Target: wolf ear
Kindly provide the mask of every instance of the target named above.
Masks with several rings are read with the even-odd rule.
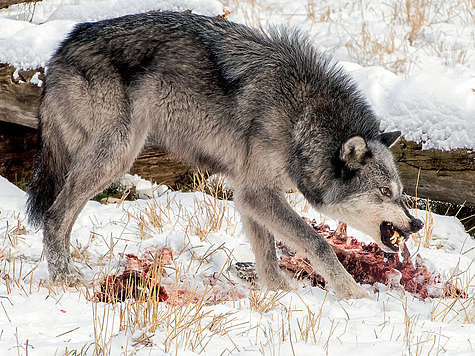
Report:
[[[358,169],[363,167],[372,156],[372,152],[368,148],[366,140],[360,135],[351,137],[344,142],[340,150],[340,159],[351,169]]]
[[[386,132],[379,135],[379,139],[383,144],[389,148],[390,148],[400,139],[401,135],[401,131],[397,131],[393,132]]]

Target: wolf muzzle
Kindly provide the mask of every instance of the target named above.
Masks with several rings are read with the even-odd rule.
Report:
[[[424,223],[419,219],[412,217],[410,223],[410,228],[412,233],[415,233],[422,229],[424,227]]]

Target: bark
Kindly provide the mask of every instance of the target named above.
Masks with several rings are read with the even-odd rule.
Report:
[[[14,5],[24,3],[34,3],[42,1],[43,0],[0,0],[0,9],[6,8],[12,5]]]
[[[465,205],[475,207],[475,153],[465,149],[461,149],[448,151],[442,151],[434,149],[422,150],[422,145],[414,142],[408,142],[403,139],[399,144],[392,148],[402,180],[405,187],[405,192],[409,195],[462,205],[465,201]]]
[[[33,75],[37,72],[41,73],[39,77],[40,80],[44,79],[43,69],[24,71],[18,71],[18,78],[14,79],[15,67],[0,64],[0,121],[13,123],[32,128],[37,128],[38,124],[36,116],[36,113],[40,100],[42,89],[36,85],[30,82]]]

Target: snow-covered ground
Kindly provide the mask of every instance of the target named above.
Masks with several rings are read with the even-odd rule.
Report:
[[[0,354],[5,355],[62,355],[67,351],[71,354],[93,354],[101,347],[103,353],[113,355],[203,354],[278,355],[289,354],[302,355],[355,353],[392,355],[445,353],[453,355],[472,355],[475,351],[475,306],[473,286],[475,243],[455,218],[433,215],[431,225],[424,211],[414,212],[433,227],[429,249],[416,242],[409,243],[410,252],[419,252],[431,268],[439,272],[447,279],[452,275],[460,288],[468,287],[469,299],[429,299],[422,301],[400,290],[389,290],[381,286],[377,294],[369,284],[364,286],[374,300],[353,300],[338,302],[333,295],[301,283],[295,284],[296,290],[289,293],[250,292],[247,285],[234,274],[226,272],[230,263],[254,260],[251,248],[243,232],[239,217],[230,201],[215,201],[211,196],[200,193],[165,192],[158,198],[106,205],[91,201],[82,212],[72,232],[73,256],[88,280],[98,281],[106,272],[116,272],[123,253],[133,253],[139,256],[145,251],[170,246],[176,257],[161,283],[173,285],[173,281],[180,280],[179,287],[200,294],[215,295],[224,301],[211,305],[200,303],[182,307],[173,307],[160,303],[154,315],[157,321],[139,325],[140,311],[146,308],[131,301],[113,305],[91,301],[92,289],[49,289],[46,264],[42,256],[41,232],[29,228],[25,223],[25,193],[0,176],[0,275],[2,279],[0,286]],[[297,211],[306,217],[321,219],[320,215],[305,204],[301,196],[290,196]],[[368,237],[350,229],[349,234],[369,242]],[[161,223],[157,224],[151,211],[160,212]],[[327,219],[334,229],[336,223]]]
[[[139,320],[146,307],[127,302],[115,305],[92,302],[92,288],[68,289],[53,288],[49,285],[46,264],[42,255],[41,231],[33,230],[25,221],[25,194],[0,176],[0,355],[77,355],[81,354],[140,355],[178,354],[303,355],[353,353],[395,355],[426,354],[473,355],[475,351],[475,308],[473,278],[475,274],[475,241],[465,231],[457,219],[414,211],[429,227],[418,241],[408,242],[411,253],[418,251],[431,267],[469,292],[469,298],[438,299],[421,301],[400,290],[381,290],[376,294],[371,286],[364,286],[374,300],[337,301],[331,293],[299,283],[291,293],[250,292],[248,286],[226,270],[231,262],[253,260],[253,255],[232,202],[220,201],[202,193],[172,192],[130,177],[123,180],[137,184],[141,200],[108,205],[89,201],[74,227],[71,239],[74,259],[89,280],[97,282],[106,272],[117,270],[124,253],[140,254],[147,250],[170,246],[176,257],[164,282],[178,284],[201,295],[215,293],[216,298],[227,300],[211,306],[200,303],[174,308],[161,303],[145,324]],[[407,139],[424,142],[422,147],[475,149],[475,75],[475,34],[470,0],[431,0],[421,28],[411,27],[404,1],[272,1],[142,0],[45,0],[35,5],[18,5],[0,11],[0,61],[24,68],[44,66],[58,44],[76,23],[153,10],[190,10],[205,15],[222,14],[224,8],[231,10],[230,19],[252,25],[284,24],[302,27],[309,32],[314,44],[331,53],[355,78],[381,118],[383,130],[400,129]],[[301,196],[291,196],[297,211],[308,218],[326,219],[306,205]],[[348,234],[368,242],[369,238],[350,228]],[[337,222],[326,220],[333,228]]]

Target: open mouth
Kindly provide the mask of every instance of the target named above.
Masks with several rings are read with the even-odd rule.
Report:
[[[383,222],[380,226],[381,236],[381,240],[384,245],[388,247],[393,251],[396,252],[399,250],[399,246],[402,242],[406,241],[406,237],[402,231],[394,227],[391,223],[387,222]]]

